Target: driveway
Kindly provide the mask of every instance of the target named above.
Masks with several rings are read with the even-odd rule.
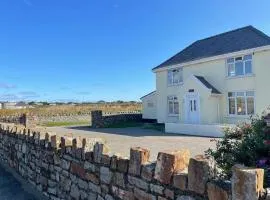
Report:
[[[106,140],[112,154],[119,153],[123,156],[129,156],[130,147],[134,147],[138,146],[150,149],[151,160],[156,160],[159,151],[170,150],[189,149],[192,156],[205,153],[203,152],[209,148],[209,147],[214,148],[216,143],[209,141],[214,138],[204,137],[188,136],[172,134],[168,134],[154,130],[150,129],[145,129],[137,127],[127,128],[114,128],[98,129],[94,129],[87,127],[81,126],[76,127],[47,127],[48,130],[55,133],[60,136],[71,133],[75,136],[88,137],[103,138]]]

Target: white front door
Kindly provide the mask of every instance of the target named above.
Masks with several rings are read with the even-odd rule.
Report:
[[[185,102],[186,116],[186,123],[195,124],[199,124],[200,122],[200,101],[198,93],[190,92],[186,94]]]

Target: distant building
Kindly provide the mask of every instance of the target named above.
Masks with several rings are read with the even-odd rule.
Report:
[[[29,105],[24,102],[1,102],[0,104],[0,108],[3,109],[25,109],[29,107]]]

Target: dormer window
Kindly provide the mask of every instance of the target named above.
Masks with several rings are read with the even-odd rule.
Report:
[[[178,69],[174,69],[168,70],[168,85],[175,85],[179,84],[183,82],[183,69],[181,68],[176,68]]]
[[[226,62],[227,64],[227,73],[228,77],[242,76],[250,74],[252,74],[252,54],[248,55],[232,58],[228,58]]]

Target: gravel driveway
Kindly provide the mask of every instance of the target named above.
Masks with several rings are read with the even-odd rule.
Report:
[[[183,149],[184,148],[190,150],[192,156],[205,153],[203,152],[209,148],[209,147],[214,148],[216,143],[209,141],[213,138],[206,137],[186,136],[182,135],[168,134],[154,130],[149,129],[145,129],[137,127],[131,128],[116,128],[98,129],[94,129],[87,127],[80,126],[76,127],[48,127],[47,129],[52,132],[54,132],[58,135],[64,135],[68,133],[72,133],[75,136],[90,137],[103,138],[106,140],[111,152],[114,153],[119,153],[124,156],[129,156],[129,151],[131,147],[139,146],[145,148],[149,148],[151,153],[151,160],[156,160],[157,155],[159,151]]]

